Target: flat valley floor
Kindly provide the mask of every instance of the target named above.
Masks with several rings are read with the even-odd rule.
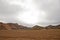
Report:
[[[0,30],[0,40],[60,40],[60,29],[42,29],[40,30]]]

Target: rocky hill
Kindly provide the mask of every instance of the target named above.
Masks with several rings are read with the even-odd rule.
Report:
[[[21,25],[20,25],[16,23],[4,23],[0,22],[0,30],[15,30],[26,29],[60,29],[60,25],[52,26],[54,25],[49,25],[45,27],[40,26],[36,25],[31,28]]]
[[[32,28],[35,29],[60,29],[60,25],[52,26],[54,25],[49,25],[45,27],[40,26],[36,25]]]
[[[16,24],[18,23],[4,23],[0,22],[0,30],[14,30],[25,29],[30,29],[28,27],[21,25]]]

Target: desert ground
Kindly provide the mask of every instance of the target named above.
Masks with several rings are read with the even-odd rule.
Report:
[[[42,29],[40,30],[0,30],[0,40],[60,40],[60,29]]]

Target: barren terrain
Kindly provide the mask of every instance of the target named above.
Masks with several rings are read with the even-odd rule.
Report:
[[[43,29],[39,30],[1,30],[0,33],[0,40],[60,40],[60,29]]]

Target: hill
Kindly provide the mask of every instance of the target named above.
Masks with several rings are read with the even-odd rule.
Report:
[[[18,23],[4,23],[0,22],[0,30],[14,30],[25,29],[30,29],[28,27],[21,25],[16,24]]]
[[[37,30],[44,29],[60,29],[60,25],[52,26],[54,25],[49,25],[45,27],[44,27],[37,25],[36,25],[31,28],[21,25],[20,25],[16,23],[4,23],[0,22],[0,30],[15,30],[26,29],[26,30],[29,29],[34,29],[32,30],[39,29]]]

